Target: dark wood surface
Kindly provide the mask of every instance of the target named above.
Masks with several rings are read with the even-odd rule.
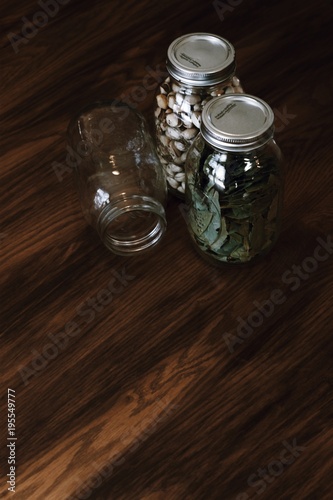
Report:
[[[332,68],[332,2],[270,1],[245,0],[225,2],[163,1],[71,1],[56,4],[45,25],[32,34],[25,20],[43,21],[41,4],[30,0],[4,0],[1,4],[1,212],[0,219],[1,299],[1,473],[0,498],[11,498],[8,481],[10,451],[7,427],[7,389],[16,391],[15,496],[16,500],[111,499],[124,500],[269,499],[324,500],[333,498],[332,253],[332,119],[333,91]],[[83,220],[69,168],[57,177],[53,162],[65,164],[65,131],[69,120],[81,106],[102,98],[136,96],[153,69],[163,69],[167,47],[176,36],[195,31],[206,31],[225,36],[236,48],[239,75],[246,91],[265,99],[276,111],[276,138],[286,157],[286,189],[282,235],[273,251],[255,266],[215,268],[203,261],[194,250],[188,236],[181,202],[170,197],[167,208],[168,230],[162,242],[149,254],[127,259],[110,254]],[[134,102],[150,121],[155,94],[152,89]],[[114,284],[111,295],[101,291]]]

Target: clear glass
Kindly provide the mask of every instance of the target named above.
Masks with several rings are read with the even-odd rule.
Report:
[[[167,196],[166,179],[146,122],[141,113],[122,103],[109,102],[96,102],[81,111],[70,123],[68,129],[68,141],[76,160],[75,179],[83,213],[88,223],[95,228],[106,247],[113,252],[120,255],[130,255],[149,248],[156,244],[162,237],[166,229],[165,207]]]
[[[202,87],[186,85],[169,76],[165,80],[160,87],[156,96],[155,115],[155,127],[157,150],[166,174],[169,192],[183,200],[185,191],[185,163],[188,150],[200,129],[202,107],[213,97],[230,93],[244,93],[239,80],[235,75],[221,83],[211,86]]]
[[[242,152],[233,152],[214,149],[199,134],[189,150],[186,165],[186,202],[188,209],[188,229],[199,253],[211,262],[218,263],[245,263],[264,255],[271,249],[278,237],[280,229],[284,178],[282,153],[273,139],[259,148]]]

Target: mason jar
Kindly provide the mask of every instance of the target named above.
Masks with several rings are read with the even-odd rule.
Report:
[[[153,247],[159,242],[165,232],[167,224],[165,210],[167,195],[166,179],[145,119],[140,112],[115,100],[92,103],[82,110],[72,119],[68,127],[68,141],[76,161],[74,170],[76,185],[83,214],[87,222],[95,229],[105,246],[115,254],[129,256]]]
[[[239,93],[243,92],[239,79],[235,75],[236,64],[235,59],[235,51],[230,42],[214,34],[202,33],[191,33],[175,39],[168,48],[166,66],[169,75],[161,85],[156,96],[155,115],[155,126],[157,149],[161,161],[166,173],[168,188],[170,192],[180,198],[184,198],[185,188],[185,164],[187,152],[200,128],[202,108],[212,97],[227,94]]]
[[[284,179],[282,154],[274,139],[274,114],[269,105],[259,98],[245,94],[215,97],[203,108],[201,130],[189,150],[186,163],[186,202],[188,210],[188,228],[198,252],[212,263],[245,263],[264,255],[271,249],[278,237],[280,229]]]

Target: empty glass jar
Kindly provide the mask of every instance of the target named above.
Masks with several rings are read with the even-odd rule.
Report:
[[[166,227],[165,207],[167,192],[165,176],[144,117],[137,111],[122,103],[109,102],[96,102],[81,111],[71,122],[68,129],[68,139],[76,160],[75,177],[83,213],[88,223],[95,228],[104,244],[114,253],[122,255],[130,255],[149,248],[156,244],[164,234]]]
[[[235,52],[233,46],[226,40],[216,35],[205,33],[194,33],[185,35],[174,40],[168,48],[166,66],[169,75],[160,87],[156,97],[155,114],[155,124],[158,153],[166,173],[168,186],[170,192],[180,198],[184,198],[185,186],[185,173],[184,169],[187,152],[200,128],[202,108],[212,97],[225,94],[243,92],[239,80],[235,75]]]
[[[277,239],[280,228],[283,193],[283,173],[281,152],[273,137],[273,129],[274,113],[263,100],[244,94],[215,97],[204,108],[202,115],[201,132],[193,143],[188,153],[186,164],[186,201],[188,208],[188,228],[196,247],[202,256],[215,263],[245,263],[265,254],[270,250]]]

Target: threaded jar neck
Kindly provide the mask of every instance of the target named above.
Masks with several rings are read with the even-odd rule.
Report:
[[[152,198],[147,196],[132,196],[114,200],[105,206],[99,216],[97,223],[97,230],[101,239],[107,248],[118,255],[132,255],[147,249],[157,244],[164,234],[166,227],[166,219],[164,207],[158,202]]]

